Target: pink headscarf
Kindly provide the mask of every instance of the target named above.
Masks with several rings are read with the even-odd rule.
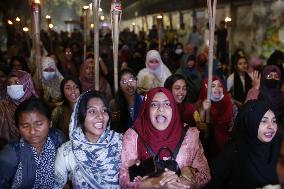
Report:
[[[90,90],[94,89],[95,85],[95,78],[89,78],[87,75],[86,71],[87,67],[91,64],[94,64],[94,59],[92,58],[87,58],[82,66],[82,73],[80,77],[80,82],[81,80],[83,90],[84,92]],[[107,88],[108,82],[104,78],[100,76],[99,90],[102,92],[105,92]]]
[[[33,81],[31,76],[28,72],[20,70],[16,71],[12,71],[10,75],[10,77],[14,77],[13,76],[17,77],[18,80],[21,85],[23,85],[23,89],[25,93],[23,97],[20,99],[16,101],[17,100],[13,100],[16,105],[18,105],[22,102],[28,99],[33,96],[36,97],[38,97],[37,93],[35,89]]]

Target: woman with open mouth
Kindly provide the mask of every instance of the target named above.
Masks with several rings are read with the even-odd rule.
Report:
[[[225,88],[220,78],[216,76],[213,76],[212,81],[212,92],[209,100],[207,100],[208,80],[206,79],[204,80],[202,85],[199,99],[201,106],[200,110],[200,114],[204,121],[207,121],[209,126],[209,142],[210,140],[209,149],[209,155],[214,157],[223,151],[225,144],[227,144],[231,133],[234,112],[232,100]],[[205,111],[209,110],[209,121]]]
[[[278,127],[275,115],[270,106],[266,102],[257,100],[250,100],[241,109],[238,114],[233,129],[231,142],[227,145],[222,153],[212,162],[211,170],[212,178],[210,188],[217,189],[238,189],[240,188],[245,189],[262,188],[267,185],[277,185],[279,181],[276,172],[276,168],[280,147],[280,136],[277,131]]]
[[[88,91],[80,96],[74,108],[70,123],[69,132],[70,141],[63,144],[58,150],[55,165],[55,183],[54,188],[63,188],[70,178],[74,189],[89,188],[101,189],[106,188],[119,188],[118,179],[122,141],[122,135],[110,130],[110,110],[105,96],[103,93],[96,91]]]
[[[135,130],[131,128],[127,130],[124,136],[121,159],[122,163],[120,171],[120,186],[123,188],[175,188],[173,189],[198,188],[202,187],[210,181],[210,176],[208,164],[203,152],[203,148],[199,139],[199,131],[195,128],[191,128],[184,129],[184,124],[181,119],[173,96],[171,92],[165,88],[159,87],[150,90],[145,96],[140,112],[134,124]],[[181,170],[181,178],[178,172],[167,168],[163,169],[159,175],[155,174],[142,172],[130,179],[131,173],[128,168],[140,162],[144,162],[150,158],[153,158],[153,154],[157,154],[161,148],[167,148],[177,155],[172,155],[167,151],[163,151],[158,155],[160,160],[167,160],[171,157],[176,162]],[[148,170],[154,167],[147,167]]]
[[[182,75],[178,74],[174,74],[167,78],[165,82],[164,87],[171,91],[177,104],[180,113],[181,119],[182,119],[184,123],[188,124],[192,127],[196,126],[195,120],[194,118],[194,114],[200,114],[196,111],[195,104],[187,102],[191,91],[188,91],[188,84],[186,80]]]
[[[60,87],[61,94],[63,99],[63,104],[59,106],[56,107],[52,112],[52,123],[53,127],[60,129],[64,134],[67,139],[69,139],[69,126],[71,115],[73,111],[75,104],[76,103],[78,98],[82,92],[82,86],[80,81],[78,78],[71,76],[66,76],[62,81]]]

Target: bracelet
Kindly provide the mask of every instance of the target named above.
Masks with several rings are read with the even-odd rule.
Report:
[[[190,183],[193,183],[193,179],[184,174],[183,174],[180,176]]]
[[[189,182],[192,183],[196,182],[195,181],[195,172],[192,168],[188,168],[190,172],[190,174],[188,174],[182,173],[181,176]]]

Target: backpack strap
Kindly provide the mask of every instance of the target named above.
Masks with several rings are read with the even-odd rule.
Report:
[[[181,137],[174,151],[173,152],[173,159],[176,159],[178,153],[183,141],[188,129],[189,129],[189,125],[186,125],[183,129]]]
[[[153,158],[155,158],[156,155],[152,149],[148,144],[142,137],[136,129],[135,127],[130,128],[133,129],[138,135],[138,136],[141,140],[143,144],[146,148],[149,153],[150,153]]]

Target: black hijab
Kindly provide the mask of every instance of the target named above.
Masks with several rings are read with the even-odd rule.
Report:
[[[276,173],[276,163],[277,163],[280,146],[280,139],[278,134],[275,135],[271,142],[264,143],[260,141],[257,137],[259,125],[262,118],[267,111],[271,109],[267,103],[263,101],[256,100],[252,100],[247,102],[241,109],[236,119],[232,136],[237,148],[237,159],[236,164],[238,179],[242,178],[241,179],[244,188],[249,188],[262,187],[269,184],[278,184],[278,179]]]
[[[270,56],[267,61],[267,65],[275,65],[280,69],[282,77],[282,81],[284,78],[283,79],[284,74],[284,70],[282,65],[284,61],[284,54],[283,52],[279,50],[275,50]]]
[[[260,93],[258,99],[266,101],[271,107],[275,114],[276,114],[277,118],[280,118],[281,116],[283,105],[283,95],[281,89],[281,82],[280,80],[266,79],[266,76],[272,72],[276,72],[278,75],[280,79],[281,77],[281,72],[277,66],[275,65],[269,65],[265,66],[262,72],[260,86]],[[273,82],[272,85],[271,87],[271,82]]]

